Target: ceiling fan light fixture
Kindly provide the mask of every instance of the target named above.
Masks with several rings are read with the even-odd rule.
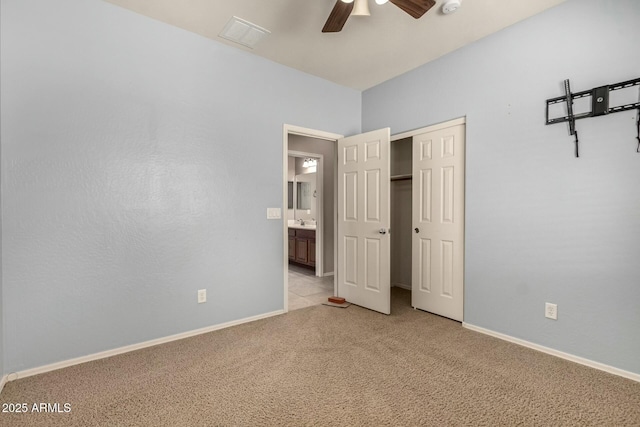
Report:
[[[370,16],[370,13],[368,5],[368,0],[355,0],[355,2],[353,10],[351,14],[351,15],[356,16]]]
[[[370,16],[368,4],[368,0],[335,0],[335,4],[322,29],[322,33],[333,33],[340,32],[343,28],[349,17],[353,15],[358,16]],[[416,19],[420,18],[434,6],[436,5],[436,0],[391,0],[392,4]],[[388,0],[376,0],[377,5],[384,5]]]

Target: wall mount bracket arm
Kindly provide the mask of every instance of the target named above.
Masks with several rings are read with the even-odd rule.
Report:
[[[579,158],[578,145],[578,135],[575,125],[575,121],[579,119],[604,115],[630,110],[637,109],[640,118],[640,102],[631,103],[614,106],[609,106],[609,95],[611,91],[627,88],[634,86],[640,86],[640,78],[598,87],[588,90],[575,93],[571,93],[569,79],[564,81],[565,94],[566,95],[546,100],[546,125],[565,122],[569,122],[569,134],[575,136],[575,142],[576,146],[575,155]],[[575,114],[573,110],[573,100],[581,98],[587,97],[591,95],[591,110],[586,112]],[[549,117],[550,105],[556,104],[565,102],[567,106],[567,115],[554,118]],[[640,142],[640,129],[638,139]]]

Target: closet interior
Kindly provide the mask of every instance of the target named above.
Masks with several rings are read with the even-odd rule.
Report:
[[[411,290],[412,270],[412,149],[413,137],[409,137],[392,141],[390,145],[390,223],[391,234],[390,249],[391,260],[390,267],[391,285],[406,289]]]

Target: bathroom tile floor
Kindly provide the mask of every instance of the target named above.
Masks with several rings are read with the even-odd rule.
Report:
[[[333,282],[334,276],[321,277],[317,277],[312,269],[306,268],[293,264],[289,264],[288,281],[288,303],[290,311],[315,305],[318,305],[326,302],[328,297],[333,295]]]

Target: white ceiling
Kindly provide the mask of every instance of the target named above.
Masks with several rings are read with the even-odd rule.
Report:
[[[340,33],[322,33],[321,29],[337,0],[104,0],[150,17],[269,59],[304,72],[359,90],[364,90],[419,66],[508,26],[561,3],[566,0],[462,0],[462,6],[455,14],[443,15],[440,8],[445,0],[437,0],[437,4],[418,21],[390,3],[380,6],[369,0],[371,17],[350,17]],[[269,30],[271,34],[253,49],[230,42],[218,36],[231,16],[236,16]]]

